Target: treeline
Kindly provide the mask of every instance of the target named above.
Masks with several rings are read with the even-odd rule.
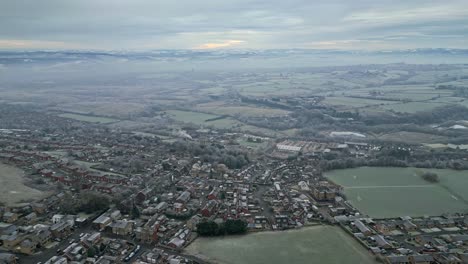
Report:
[[[90,191],[85,191],[78,194],[77,193],[77,197],[73,197],[69,194],[67,194],[61,199],[60,204],[60,209],[62,213],[67,214],[75,214],[79,212],[92,213],[104,210],[109,208],[110,204],[110,200],[108,196],[96,192]]]
[[[238,219],[236,220],[226,220],[226,222],[219,224],[213,221],[207,221],[197,224],[197,233],[201,236],[216,236],[229,235],[242,234],[247,231],[247,222]]]
[[[404,151],[400,153],[397,151],[393,152],[389,151],[384,151],[378,155],[371,157],[344,157],[337,153],[330,153],[320,159],[319,166],[323,171],[339,169],[353,168],[365,166],[376,167],[407,167],[428,168],[443,169],[468,170],[468,161],[464,160],[464,156],[461,154],[448,155],[444,157],[444,153],[435,154],[433,153],[426,155],[411,154]]]
[[[247,152],[240,150],[230,150],[226,149],[223,145],[214,143],[210,144],[206,144],[195,142],[188,142],[178,141],[171,144],[170,152],[183,152],[191,154],[191,155],[200,157],[201,160],[205,162],[216,163],[220,163],[225,164],[228,168],[233,169],[237,169],[241,168],[246,165],[249,164],[250,160]]]

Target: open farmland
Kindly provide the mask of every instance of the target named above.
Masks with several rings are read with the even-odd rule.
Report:
[[[119,121],[119,120],[111,118],[103,117],[92,116],[77,114],[66,113],[64,114],[58,115],[61,117],[72,119],[85,122],[96,123],[104,124],[111,123]]]
[[[468,212],[468,194],[463,187],[468,185],[468,171],[439,170],[410,168],[372,167],[362,167],[353,169],[337,170],[326,173],[326,177],[338,184],[344,187],[344,192],[350,203],[362,212],[372,217],[379,218],[387,217],[436,215],[441,215],[445,213],[462,212]],[[431,171],[437,173],[440,178],[440,182],[433,184],[426,182],[419,175],[424,171]]]
[[[18,168],[8,165],[0,163],[0,201],[8,206],[11,206],[19,204],[25,201],[29,201],[39,199],[46,195],[46,193],[29,187],[24,184],[24,172]]]
[[[289,114],[290,112],[284,110],[262,107],[257,107],[241,105],[237,106],[220,104],[208,103],[210,104],[202,104],[197,106],[196,109],[205,112],[224,115],[237,115],[249,117],[253,117],[264,116],[268,117],[273,116],[281,116]]]
[[[430,102],[410,102],[406,103],[401,103],[388,105],[380,106],[385,109],[403,113],[413,113],[423,111],[429,111],[437,107],[441,107],[441,106],[447,105],[443,103]]]
[[[228,117],[217,119],[222,116],[197,112],[176,110],[169,110],[165,112],[171,115],[169,116],[179,122],[190,123],[197,125],[201,125],[207,127],[212,127],[220,129],[237,129],[241,131],[249,132],[254,133],[258,133],[269,136],[275,135],[278,132],[268,129],[254,126],[243,123],[235,119]]]
[[[351,108],[367,107],[368,106],[387,104],[395,104],[395,102],[393,101],[376,100],[360,98],[344,97],[326,97],[326,99],[322,103],[334,106],[343,106]]]
[[[378,137],[381,140],[391,141],[398,142],[403,142],[413,144],[437,143],[444,143],[448,141],[448,138],[443,136],[436,135],[425,133],[416,132],[400,131],[401,132],[397,132],[386,134],[384,134]]]

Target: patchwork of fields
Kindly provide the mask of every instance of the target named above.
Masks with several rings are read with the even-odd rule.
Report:
[[[169,116],[177,121],[187,123],[191,123],[197,125],[201,125],[207,127],[212,127],[220,129],[238,129],[245,132],[256,132],[271,136],[277,135],[278,132],[268,129],[245,124],[233,118],[229,117],[223,117],[220,115],[209,114],[197,112],[176,110],[169,110],[165,112],[169,114]]]
[[[332,181],[344,187],[344,192],[349,202],[363,213],[375,218],[396,217],[408,215],[412,216],[439,215],[446,213],[463,212],[468,212],[468,192],[463,188],[468,185],[468,171],[440,170],[409,168],[367,167],[361,167],[361,168],[338,170],[327,172],[326,175]],[[431,171],[435,172],[439,175],[440,179],[439,183],[432,184],[425,181],[419,176],[424,171]]]

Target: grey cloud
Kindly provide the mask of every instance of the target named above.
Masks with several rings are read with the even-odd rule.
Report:
[[[353,48],[367,49],[365,39],[377,38],[385,43],[384,48],[398,40],[397,48],[406,47],[413,48],[415,44],[425,47],[459,47],[461,39],[468,40],[467,20],[468,14],[468,4],[462,0],[432,1],[372,0],[331,0],[327,1],[309,0],[242,0],[230,1],[208,0],[69,0],[17,0],[0,2],[0,44],[5,43],[0,48],[14,47],[14,43],[23,43],[22,48],[41,48],[48,43],[63,43],[63,48],[130,49],[213,47],[231,48],[309,48],[311,43],[353,43]],[[438,40],[432,43],[421,40],[432,36]],[[379,48],[374,41],[371,48]],[[452,38],[447,36],[457,36],[457,42]],[[58,44],[53,48],[60,48],[62,44]],[[224,43],[230,43],[227,47]]]

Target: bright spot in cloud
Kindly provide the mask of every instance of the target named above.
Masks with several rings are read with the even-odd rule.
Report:
[[[245,43],[245,41],[241,40],[226,40],[226,41],[214,43],[207,43],[197,46],[196,49],[211,49],[226,48],[238,45]]]

